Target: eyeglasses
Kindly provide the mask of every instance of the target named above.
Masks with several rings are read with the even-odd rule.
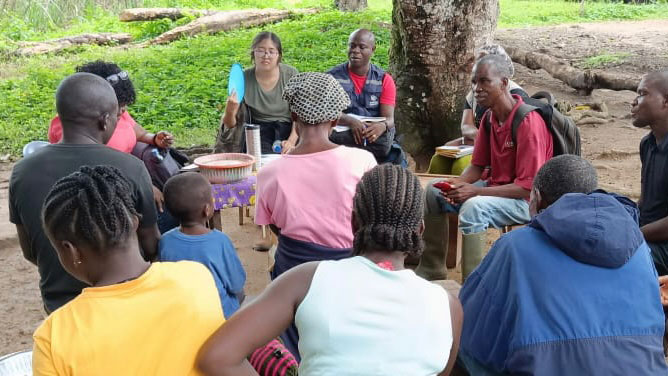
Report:
[[[111,76],[106,77],[106,80],[113,86],[117,84],[121,80],[125,81],[129,79],[129,75],[126,71],[122,71],[120,72],[115,74],[109,75]]]
[[[261,57],[266,55],[270,57],[273,57],[278,56],[279,52],[275,50],[266,50],[262,48],[257,48],[259,49],[254,49],[253,53],[254,51],[255,56]]]

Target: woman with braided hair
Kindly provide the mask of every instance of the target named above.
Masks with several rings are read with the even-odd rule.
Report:
[[[211,273],[201,264],[189,261],[149,264],[140,254],[136,232],[140,215],[134,208],[130,184],[117,168],[109,166],[84,166],[77,171],[59,180],[47,195],[42,212],[43,225],[64,269],[73,276],[91,287],[84,288],[80,295],[55,311],[41,324],[34,334],[33,371],[35,375],[190,375],[197,374],[194,368],[197,351],[204,342],[224,321],[218,293]]]
[[[357,186],[353,204],[352,223],[354,234],[354,258],[305,263],[286,272],[271,283],[257,299],[241,309],[209,339],[201,351],[198,362],[201,370],[207,375],[256,375],[243,369],[243,359],[254,350],[283,331],[294,318],[300,334],[299,348],[302,356],[299,376],[322,375],[416,375],[448,375],[453,366],[458,349],[462,320],[461,304],[442,288],[419,277],[412,270],[403,268],[407,255],[419,255],[422,250],[421,234],[423,230],[422,217],[423,208],[422,191],[418,179],[410,172],[398,166],[383,164],[367,172]]]

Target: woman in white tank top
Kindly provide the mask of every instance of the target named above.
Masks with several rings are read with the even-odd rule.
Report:
[[[416,276],[413,271],[403,268],[406,255],[418,255],[422,252],[423,210],[422,190],[417,178],[406,169],[386,164],[368,171],[357,186],[353,208],[354,257],[338,261],[326,261],[306,263],[292,269],[275,279],[257,299],[233,315],[209,340],[200,352],[198,363],[205,375],[257,375],[244,360],[251,352],[279,335],[294,319],[300,333],[299,348],[302,359],[299,370],[300,376],[321,375],[408,375],[412,376],[449,375],[457,354],[463,316],[460,302],[440,287]]]

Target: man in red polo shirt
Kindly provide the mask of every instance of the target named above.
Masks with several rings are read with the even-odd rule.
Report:
[[[519,96],[510,94],[509,89],[510,68],[504,59],[496,55],[488,55],[479,60],[473,69],[472,82],[474,95],[477,103],[489,108],[482,120],[483,125],[489,117],[491,127],[481,126],[475,142],[472,163],[460,177],[446,180],[451,186],[450,190],[437,188],[433,185],[444,180],[435,180],[427,187],[425,213],[425,249],[416,273],[430,280],[446,278],[445,260],[447,255],[447,222],[445,212],[459,212],[459,227],[462,233],[462,272],[464,280],[480,262],[486,242],[486,231],[489,226],[500,228],[507,225],[525,223],[530,220],[528,201],[534,177],[543,164],[553,156],[552,137],[539,113],[535,111],[529,113],[519,125],[516,138],[517,144],[513,143],[511,125],[514,114],[523,101]],[[491,174],[487,181],[481,181],[482,172],[487,166],[491,166]]]
[[[351,101],[350,106],[344,110],[338,124],[349,126],[350,130],[340,131],[335,130],[330,137],[331,142],[343,145],[363,148],[373,153],[379,163],[383,162],[388,155],[395,135],[394,118],[394,111],[396,95],[396,88],[393,78],[380,67],[370,62],[372,56],[375,51],[375,35],[368,29],[359,29],[350,34],[348,45],[348,61],[333,68],[327,72],[336,78],[348,95]],[[354,115],[368,117],[384,117],[385,121],[363,123]]]

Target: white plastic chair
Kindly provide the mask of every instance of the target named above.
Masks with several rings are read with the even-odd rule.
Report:
[[[32,376],[32,350],[27,350],[2,356],[0,356],[0,376]]]
[[[47,141],[32,141],[30,142],[24,146],[22,152],[24,157],[25,157],[31,154],[37,150],[49,144]]]

